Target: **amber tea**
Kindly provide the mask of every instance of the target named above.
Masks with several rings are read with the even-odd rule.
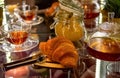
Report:
[[[115,40],[108,38],[104,38],[98,37],[100,38],[95,37],[97,38],[92,38],[88,43],[87,49],[90,55],[91,55],[99,59],[110,61],[119,61],[120,59],[120,41],[119,40]]]
[[[17,45],[21,44],[26,41],[26,40],[28,37],[28,33],[24,31],[13,31],[9,33],[9,36],[5,39],[8,41],[13,44]]]
[[[22,18],[23,19],[27,22],[28,22],[32,21],[35,17],[35,12],[29,11],[25,11],[25,12],[20,14],[20,15]]]

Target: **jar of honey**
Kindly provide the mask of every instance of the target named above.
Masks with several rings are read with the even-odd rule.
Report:
[[[83,21],[84,18],[83,17],[84,13],[81,7],[81,4],[78,2],[74,0],[59,0],[59,7],[54,19],[55,20],[54,25],[55,25],[54,29],[55,27],[55,32],[56,36],[62,36],[66,37],[66,38],[71,40],[72,41],[77,41],[81,39],[85,38],[85,33],[86,33]]]

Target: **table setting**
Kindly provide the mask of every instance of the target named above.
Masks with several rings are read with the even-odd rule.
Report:
[[[17,75],[23,77],[28,78],[32,77],[32,75],[30,75],[34,73],[29,72],[32,70],[32,72],[34,71],[36,75],[36,73],[41,73],[41,68],[50,69],[44,72],[49,72],[48,76],[45,75],[43,78],[56,77],[54,78],[58,77],[58,78],[62,76],[63,78],[65,77],[69,78],[74,77],[72,78],[77,78],[84,73],[86,69],[86,65],[85,64],[84,59],[78,57],[79,55],[80,54],[77,54],[78,49],[79,51],[83,49],[81,48],[80,50],[79,47],[76,51],[76,49],[71,41],[68,40],[68,43],[69,41],[71,45],[70,46],[67,42],[66,46],[61,46],[61,50],[64,49],[62,50],[68,49],[64,47],[72,48],[74,50],[66,50],[68,56],[65,55],[65,56],[64,59],[68,59],[66,58],[65,57],[71,57],[69,58],[72,60],[65,61],[63,60],[64,63],[60,64],[62,63],[53,59],[46,58],[46,54],[39,54],[39,56],[45,55],[43,56],[47,59],[40,60],[40,58],[37,59],[38,56],[33,54],[45,52],[41,50],[38,45],[41,45],[38,43],[43,43],[38,40],[38,38],[33,37],[31,32],[32,28],[33,26],[33,28],[42,23],[43,23],[44,19],[42,16],[34,15],[30,20],[24,16],[23,15],[28,15],[27,14],[27,10],[28,12],[31,10],[31,6],[30,6],[25,3],[24,3],[21,5],[18,4],[12,5],[11,4],[10,8],[13,12],[14,13],[9,13],[8,7],[5,7],[9,19],[7,22],[8,24],[1,26],[1,32],[3,32],[2,36],[3,35],[4,36],[3,41],[4,44],[2,44],[1,48],[4,53],[5,51],[5,56],[7,53],[7,62],[6,62],[1,65],[2,71],[6,72],[5,73],[5,78],[14,77],[12,78],[17,78],[16,74]],[[82,27],[82,23],[81,21],[80,26],[81,27],[77,26],[78,24],[79,23],[74,21],[79,21],[80,19],[76,17],[76,14],[72,16],[71,12],[69,15],[69,12],[66,12],[66,19],[70,18],[69,19],[72,23],[70,23],[72,28],[72,24],[75,22],[75,26],[77,27],[75,30],[78,28],[78,30],[71,33],[73,37],[77,32],[82,34],[75,36],[75,38],[73,40],[72,37],[68,37],[69,38],[73,41],[79,40],[81,38],[85,35],[84,27],[83,29]],[[60,18],[59,17],[61,14],[56,15],[56,18],[55,22],[56,22],[58,18],[61,19],[65,17]],[[76,64],[78,63],[79,67],[80,65],[79,70],[76,70]],[[64,42],[64,40],[67,41],[66,39],[63,39],[63,41],[60,41],[57,45]],[[54,37],[49,37],[48,41],[54,39]],[[41,74],[37,75],[39,76],[33,76],[33,78],[36,77],[42,77]],[[56,35],[59,35],[60,31],[59,32],[58,30],[54,32],[58,34]],[[64,33],[68,33],[71,30],[69,30]],[[70,9],[70,12],[74,11],[71,9]],[[56,58],[56,53],[55,56],[52,58]],[[68,21],[64,20],[66,21],[66,26]],[[22,37],[24,39],[18,39]],[[76,12],[74,13],[78,13],[77,9]],[[15,33],[11,33],[14,31],[15,31]],[[80,46],[81,44],[82,46],[81,42],[80,40]],[[24,35],[27,35],[25,38]],[[62,56],[59,57],[59,58],[64,56],[64,55]],[[24,72],[21,70],[24,69]],[[17,74],[17,73],[21,73],[22,74]],[[54,29],[58,29],[60,28],[56,28]],[[71,16],[71,18],[68,17]],[[22,32],[26,31],[25,32],[25,33]],[[85,60],[87,58],[86,56]],[[61,6],[63,7],[62,4]],[[29,18],[29,13],[28,16]],[[20,43],[15,43],[18,42]],[[37,52],[35,51],[38,50]],[[70,52],[71,54],[68,53]],[[83,55],[84,57],[84,52]],[[80,59],[81,61],[78,60]],[[75,67],[74,69],[72,68]],[[36,12],[35,10],[34,12]],[[74,22],[72,22],[73,20]],[[66,35],[67,38],[67,34]],[[50,34],[49,36],[51,36]],[[13,36],[13,40],[12,38]],[[57,38],[56,36],[55,38]],[[67,63],[68,61],[68,65]],[[36,68],[37,66],[37,70]],[[30,68],[31,70],[29,70]],[[39,22],[36,22],[37,21]],[[69,27],[69,24],[68,25]],[[24,34],[21,34],[22,33]],[[10,39],[7,39],[8,38]],[[15,39],[17,40],[14,40]],[[20,41],[17,41],[18,40]],[[26,60],[28,61],[25,61]],[[31,64],[33,65],[30,65]],[[62,73],[59,73],[60,72]],[[2,73],[1,74],[2,76]],[[12,6],[12,8],[11,7]]]
[[[8,78],[14,76],[12,77],[17,78],[17,74],[17,73],[22,72],[25,74],[20,73],[22,74],[18,75],[19,76],[27,78],[29,73],[30,73],[28,69],[31,68],[31,70],[36,71],[38,71],[37,72],[41,70],[41,68],[46,68],[50,69],[49,72],[50,70],[52,74],[51,75],[54,73],[57,73],[59,71],[61,71],[61,75],[64,74],[63,77],[67,77],[70,78],[71,76],[71,72],[75,72],[77,70],[71,71],[71,66],[67,68],[63,65],[55,62],[55,63],[50,60],[43,60],[43,64],[41,61],[39,64],[38,59],[37,61],[36,56],[34,61],[34,58],[35,55],[34,54],[31,56],[32,52],[33,54],[35,50],[38,50],[38,48],[35,48],[39,46],[39,41],[38,39],[33,37],[31,31],[33,26],[34,28],[36,24],[37,25],[41,24],[44,20],[45,19],[40,16],[36,15],[29,20],[26,20],[29,18],[25,18],[26,16],[23,17],[21,14],[27,15],[27,8],[29,13],[30,9],[31,11],[31,6],[30,6],[25,3],[22,4],[24,5],[20,5],[18,4],[6,6],[5,9],[6,12],[9,17],[9,20],[7,22],[8,24],[1,26],[1,32],[4,38],[3,39],[4,44],[1,44],[1,51],[6,52],[5,54],[7,54],[7,63],[1,65],[1,69],[3,67],[2,71],[6,71],[5,76],[5,78]],[[79,39],[84,33],[79,37],[77,38],[77,34],[75,39]],[[28,64],[26,63],[30,64],[29,63],[33,65],[28,66],[23,66]],[[72,20],[77,17],[74,16],[70,19]],[[80,70],[80,72],[84,72],[85,69],[85,67],[84,70]],[[23,69],[24,69],[26,73],[26,75],[22,70]],[[26,62],[19,61],[23,59],[24,59],[24,61]],[[35,66],[39,68],[36,69],[34,68]],[[76,76],[76,73],[74,73],[74,76],[72,77]],[[64,71],[61,70],[66,70],[66,74]],[[38,62],[38,63],[33,64],[35,63],[33,62]],[[32,58],[32,59],[29,59],[31,57],[34,57]],[[79,29],[82,30],[82,27]],[[82,66],[82,63],[79,64]],[[83,62],[83,67],[84,67],[84,63]],[[30,50],[34,50],[33,52]],[[77,62],[77,58],[78,58],[77,56],[76,60]],[[27,61],[25,61],[27,59],[29,60]],[[69,64],[73,64],[73,65],[75,64],[71,63]],[[44,64],[47,63],[48,61],[48,64]],[[38,22],[35,21],[39,20],[38,21]],[[18,67],[18,68],[15,67],[19,66]],[[22,12],[23,9],[23,14]],[[16,33],[11,33],[14,32]],[[24,32],[25,30],[25,34]],[[52,38],[51,36],[50,38]],[[35,53],[37,53],[36,51]],[[39,56],[41,56],[40,54]],[[8,60],[9,58],[9,62]],[[69,62],[71,62],[70,60]],[[55,70],[56,72],[54,72]],[[58,75],[60,75],[59,73]],[[22,33],[24,34],[21,34]],[[17,40],[14,40],[15,39]],[[20,41],[17,41],[18,40]],[[21,67],[22,66],[24,67]]]
[[[39,9],[38,6],[34,5],[30,5],[23,1],[22,4],[17,3],[15,4],[9,4],[5,6],[5,13],[7,17],[6,16],[7,19],[6,24],[0,26],[0,55],[1,57],[0,62],[1,60],[0,70],[1,74],[0,75],[3,78],[36,78],[96,78],[98,70],[97,68],[99,64],[98,65],[98,60],[101,60],[108,63],[109,62],[113,66],[118,65],[119,65],[119,31],[119,24],[113,21],[115,14],[114,12],[108,12],[108,17],[107,15],[108,20],[105,22],[100,23],[100,18],[101,14],[100,7],[96,1],[97,0],[90,0],[87,4],[86,1],[88,0],[79,0],[81,1],[75,0],[57,0],[59,1],[53,3],[49,8],[45,9]],[[107,71],[109,67],[108,68],[109,64],[107,64],[105,69],[104,76],[108,78],[107,76],[108,72],[114,71],[111,66],[111,70]],[[97,15],[94,16],[94,12],[96,13],[97,11]],[[112,75],[117,74],[116,72],[111,72],[114,74]],[[95,19],[96,23],[93,24],[93,23]],[[118,64],[116,65],[116,63],[114,62],[117,62]],[[118,74],[118,78],[119,78],[119,74]],[[89,15],[92,14],[92,16]],[[117,71],[119,70],[114,70]]]

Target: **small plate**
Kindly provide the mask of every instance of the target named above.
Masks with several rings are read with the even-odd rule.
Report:
[[[33,65],[34,66],[46,68],[59,69],[69,69],[71,68],[67,68],[62,65],[59,63],[53,62],[47,58],[42,61],[44,62],[38,62]]]
[[[49,68],[62,69],[68,69],[59,63],[53,62],[47,57],[45,57],[45,58],[42,62],[38,62],[34,64],[32,64],[32,66],[33,68],[37,66],[38,67]],[[42,51],[38,51],[40,52],[34,52],[29,56],[33,56]],[[45,54],[45,56],[46,56],[46,55]]]
[[[60,69],[66,69],[63,65],[56,63],[51,63],[46,62],[42,63],[36,63],[33,65],[38,66],[46,68],[47,68]]]
[[[37,19],[33,21],[32,25],[34,26],[39,24],[43,22],[44,20],[44,18],[40,16],[37,16]]]

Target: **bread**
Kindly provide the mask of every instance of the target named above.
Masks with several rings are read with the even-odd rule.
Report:
[[[59,37],[59,36],[52,39],[47,40],[49,41],[44,42],[40,42],[39,49],[40,47],[41,52],[46,55],[47,55],[47,57],[51,60],[55,62],[57,62],[65,66],[66,67],[75,67],[77,65],[78,59],[78,54],[76,50],[76,49],[71,41],[63,37]]]

